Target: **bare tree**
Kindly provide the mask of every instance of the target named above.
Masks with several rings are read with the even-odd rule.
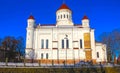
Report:
[[[12,61],[15,57],[16,55],[16,49],[18,42],[14,37],[5,37],[2,43],[2,47],[4,48],[5,56],[5,58],[9,58],[7,59]]]
[[[114,54],[116,53],[120,53],[120,31],[119,30],[116,30],[112,31],[112,36],[111,34],[112,38],[112,43],[113,41],[112,45],[112,49]]]
[[[106,32],[101,34],[100,37],[100,41],[105,44],[107,45],[107,52],[108,62],[113,61],[111,60],[115,57],[113,56],[117,54],[115,53],[120,53],[120,31],[118,30],[113,30],[113,31],[108,33]]]
[[[20,59],[20,56],[24,54],[24,41],[23,37],[19,37],[17,38],[9,36],[8,36],[3,39],[0,38],[0,61],[6,61],[6,57],[8,60],[9,61],[15,61],[17,58]]]
[[[3,42],[0,42],[1,47],[4,51],[4,61],[7,57],[8,59],[8,61],[15,61],[17,57],[20,57],[21,53],[22,55],[21,49],[25,50],[23,49],[24,47],[23,41],[24,42],[22,37],[20,37],[17,39],[14,37],[8,36],[6,37],[1,41]],[[1,43],[2,43],[2,44],[1,45]]]
[[[1,50],[2,43],[2,39],[0,37],[0,48]]]
[[[120,56],[119,54],[117,61],[118,64],[120,64]]]
[[[18,61],[22,60],[21,59],[21,56],[24,56],[24,50],[25,46],[24,45],[24,41],[23,37],[18,37],[17,40],[18,42],[16,50],[17,52],[18,57]]]
[[[105,44],[107,45],[107,56],[108,62],[111,62],[112,60],[112,46],[111,48],[112,44],[112,39],[110,35],[110,33],[105,33],[105,32],[101,34],[100,37],[100,41]]]
[[[0,37],[0,61],[3,61],[4,55],[4,51],[2,47],[2,39]]]

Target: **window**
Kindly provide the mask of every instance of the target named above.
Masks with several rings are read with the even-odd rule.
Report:
[[[99,58],[99,52],[97,52],[97,58]]]
[[[46,53],[46,59],[48,59],[48,53]]]
[[[41,59],[43,59],[43,53],[41,53]]]
[[[68,19],[68,14],[67,17]]]
[[[49,42],[47,38],[46,43],[46,48],[47,50],[49,45],[48,44]]]
[[[66,39],[66,48],[69,48],[69,41],[70,40]]]
[[[64,13],[64,17],[65,19],[65,15]]]
[[[62,49],[64,49],[64,40],[62,38]]]
[[[59,15],[58,18],[59,20]]]
[[[41,49],[45,48],[44,47],[44,40],[42,38],[41,43]]]
[[[80,39],[80,48],[82,48],[82,39]]]
[[[61,14],[61,18],[62,20],[62,16]]]

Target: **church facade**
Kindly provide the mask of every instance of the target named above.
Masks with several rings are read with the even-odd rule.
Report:
[[[26,48],[25,50],[26,54],[26,58],[28,61],[33,59],[38,62],[42,64],[53,64],[51,63],[58,64],[63,64],[63,63],[67,64],[71,64],[78,63],[81,61],[91,61],[95,64],[100,62],[105,63],[103,62],[107,62],[106,47],[106,45],[101,43],[97,43],[95,40],[94,29],[90,28],[89,20],[87,16],[83,16],[82,20],[82,24],[74,24],[72,20],[72,12],[66,4],[62,4],[60,8],[57,10],[56,15],[56,24],[40,25],[42,24],[37,25],[33,16],[32,15],[28,18],[27,22],[28,22],[27,26],[26,43]]]

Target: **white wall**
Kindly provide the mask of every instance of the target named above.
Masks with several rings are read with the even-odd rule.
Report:
[[[90,32],[91,36],[91,43],[92,55],[92,59],[96,59],[96,52],[100,52],[100,58],[97,58],[97,62],[104,61],[104,58],[106,54],[104,53],[103,49],[103,45],[97,44],[95,44],[94,30],[91,29],[91,30],[88,28],[79,28],[72,26],[74,27],[55,27],[57,26],[50,27],[46,26],[46,27],[41,26],[41,28],[37,29],[35,29],[34,36],[34,46],[35,52],[37,57],[34,58],[39,59],[41,59],[41,53],[45,54],[44,55],[44,59],[46,59],[46,53],[50,54],[49,55],[49,59],[76,59],[84,60],[86,59],[84,47],[84,39],[83,34],[86,33]],[[69,36],[67,37],[69,40],[69,49],[66,49],[66,46],[65,47],[63,50],[62,48],[62,44],[61,44],[62,39],[66,40],[65,38],[67,34]],[[44,40],[48,39],[49,41],[49,47],[50,48],[46,49],[47,48],[41,49],[41,39],[45,39]],[[80,48],[80,39],[82,39],[82,47],[84,48]],[[44,41],[44,47],[46,47],[46,41]],[[54,49],[53,51],[53,48],[57,48],[59,49]],[[79,48],[77,49],[72,49],[74,48]],[[65,41],[65,46],[66,44],[66,43]]]
[[[96,57],[97,58],[97,62],[102,62],[100,61],[104,62],[102,61],[107,61],[106,48],[106,46],[105,45],[100,43],[96,43],[96,55],[97,57],[97,52],[99,52],[99,57],[100,58]]]

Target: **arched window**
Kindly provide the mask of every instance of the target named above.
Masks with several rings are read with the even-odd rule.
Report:
[[[68,50],[69,46],[69,41],[70,40],[66,39],[66,47]]]
[[[80,39],[80,48],[82,48],[82,39]]]
[[[59,15],[58,18],[59,20]]]
[[[48,53],[46,53],[46,59],[48,59]]]
[[[41,39],[41,49],[45,48],[44,47],[44,41],[45,40]]]
[[[97,52],[97,58],[99,58],[99,52]]]
[[[67,17],[68,19],[68,15],[67,13]]]
[[[61,18],[62,20],[62,16],[61,14]]]
[[[64,39],[62,39],[62,49],[64,49]]]
[[[43,53],[41,53],[41,59],[43,59]]]
[[[64,17],[65,19],[65,15],[64,13]]]
[[[46,43],[46,49],[48,49],[48,44],[49,42],[47,38]]]

